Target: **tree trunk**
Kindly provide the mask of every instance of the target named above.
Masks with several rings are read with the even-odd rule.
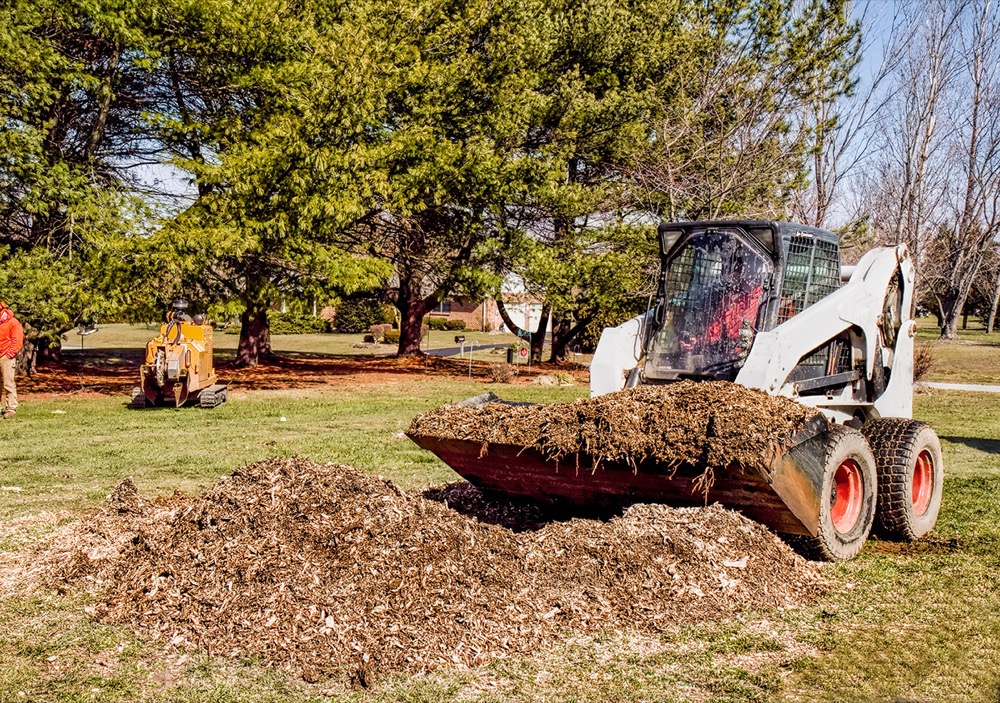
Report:
[[[35,331],[29,323],[23,323],[24,339],[22,348],[16,356],[15,374],[21,374],[32,377],[36,369],[38,356],[36,345]]]
[[[397,356],[415,356],[423,354],[420,346],[422,339],[424,312],[419,304],[406,306],[406,310],[400,309],[400,336]]]
[[[550,359],[551,363],[561,364],[566,362],[569,357],[569,346],[574,336],[572,332],[573,328],[571,319],[555,314],[553,315],[552,336],[552,343]]]
[[[957,329],[964,305],[964,298],[960,300],[960,296],[955,291],[949,290],[942,297],[942,301],[941,306],[942,310],[940,330],[940,336],[942,339],[953,340],[957,338]]]
[[[995,287],[994,294],[990,311],[986,328],[986,333],[988,334],[992,332],[994,328],[996,320],[998,307],[1000,304],[1000,269],[998,269],[997,281]]]
[[[260,361],[272,358],[269,322],[267,312],[267,305],[263,306],[250,306],[240,315],[241,327],[238,348],[235,363],[236,367],[256,367]]]
[[[531,338],[531,359],[537,363],[541,363],[545,340],[551,314],[551,310],[548,304],[543,304],[539,320],[538,327]]]
[[[552,363],[562,364],[569,360],[570,346],[572,342],[586,327],[591,322],[592,316],[574,322],[572,318],[553,315],[552,347],[550,359]]]
[[[394,303],[400,313],[400,338],[396,356],[417,356],[423,353],[420,348],[423,330],[423,319],[441,298],[441,291],[436,291],[428,297],[422,297],[422,280],[401,275],[399,287],[395,295]]]

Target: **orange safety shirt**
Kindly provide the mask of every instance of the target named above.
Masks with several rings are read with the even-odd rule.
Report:
[[[0,356],[12,358],[15,357],[22,347],[24,334],[22,324],[8,311],[3,312],[8,312],[9,318],[0,323]],[[7,317],[7,315],[2,315],[1,317]]]

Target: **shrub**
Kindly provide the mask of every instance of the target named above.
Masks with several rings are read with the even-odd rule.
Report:
[[[321,317],[313,317],[313,315],[291,312],[270,311],[268,315],[271,333],[279,335],[284,334],[295,334],[320,333],[328,331],[327,322]]]
[[[336,313],[333,325],[334,330],[341,333],[360,333],[369,330],[372,325],[383,324],[391,324],[396,317],[392,307],[376,297],[370,296],[349,297],[340,302],[336,307]]]
[[[499,363],[490,365],[490,372],[493,383],[510,383],[518,374],[518,368],[514,365],[503,363]]]
[[[466,321],[459,319],[450,319],[442,317],[430,317],[425,319],[425,323],[431,330],[442,330],[459,331],[467,329]]]
[[[382,338],[382,343],[389,344],[398,345],[400,338],[400,331],[398,330],[389,329],[384,332]]]
[[[914,349],[913,370],[913,379],[915,383],[924,380],[934,367],[936,362],[929,344],[917,344]]]

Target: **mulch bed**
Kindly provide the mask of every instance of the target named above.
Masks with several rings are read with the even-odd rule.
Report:
[[[230,360],[217,354],[215,362],[220,381],[229,385],[231,390],[242,391],[300,389],[378,383],[393,380],[421,379],[428,377],[455,379],[467,379],[469,370],[469,361],[432,356],[396,357],[341,356],[287,353],[267,359],[254,368],[235,368]],[[118,395],[127,400],[131,390],[138,382],[141,357],[138,351],[89,350],[85,352],[66,352],[62,361],[46,361],[32,377],[18,377],[18,392],[25,395],[80,395],[97,396]],[[521,379],[527,383],[529,378],[563,369],[558,366],[533,364],[531,374],[521,368]],[[491,378],[491,363],[475,361],[472,368],[473,376],[481,381]],[[580,381],[585,378],[585,371],[576,371]]]
[[[561,634],[630,628],[651,633],[748,609],[785,609],[811,599],[825,589],[819,573],[766,528],[720,506],[678,509],[660,505],[637,505],[610,519],[553,519],[537,506],[487,501],[468,484],[458,483],[420,493],[405,493],[389,481],[350,467],[292,458],[251,464],[221,479],[200,498],[183,495],[147,500],[126,480],[102,509],[59,532],[37,561],[57,585],[83,584],[99,601],[93,616],[101,621],[124,623],[168,647],[193,648],[223,656],[256,656],[314,680],[326,675],[345,675],[361,686],[386,672],[423,670],[442,665],[472,666],[514,654],[527,654]]]

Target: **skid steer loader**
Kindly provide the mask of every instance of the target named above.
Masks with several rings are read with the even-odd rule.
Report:
[[[147,343],[144,362],[140,368],[140,385],[134,388],[131,395],[133,407],[138,408],[169,404],[179,408],[187,403],[196,401],[202,408],[213,408],[227,401],[227,386],[217,383],[213,355],[213,328],[204,322],[203,315],[187,315],[188,302],[180,298],[173,304],[174,310],[168,313],[166,323],[161,326],[159,334]]]
[[[643,384],[664,384],[684,380],[723,380],[789,397],[819,412],[772,460],[767,471],[745,471],[738,466],[717,479],[706,497],[697,493],[695,467],[662,467],[648,462],[590,463],[591,471],[567,472],[538,452],[524,447],[491,444],[486,452],[481,443],[412,436],[415,443],[434,452],[461,475],[482,488],[528,498],[586,503],[668,502],[682,504],[717,501],[741,511],[780,532],[797,535],[807,551],[822,559],[846,559],[859,552],[875,522],[886,536],[908,540],[919,538],[934,526],[941,502],[943,466],[940,442],[929,425],[912,420],[914,323],[911,317],[914,276],[906,246],[876,248],[853,266],[842,266],[838,236],[828,231],[796,224],[765,221],[712,221],[662,224],[659,228],[661,267],[657,296],[647,312],[619,326],[604,330],[590,366],[592,397]]]

